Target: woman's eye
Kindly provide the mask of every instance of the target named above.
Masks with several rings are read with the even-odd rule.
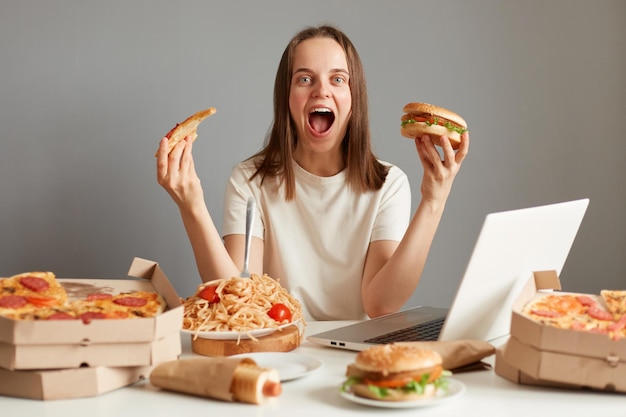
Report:
[[[302,83],[310,83],[311,81],[311,77],[307,76],[303,76],[299,78],[299,82]]]
[[[334,76],[333,80],[335,84],[341,84],[345,82],[345,79],[343,77],[339,76],[335,77]]]

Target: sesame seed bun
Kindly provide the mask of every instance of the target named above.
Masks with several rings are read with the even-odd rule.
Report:
[[[355,363],[356,367],[362,370],[372,372],[379,372],[384,375],[392,373],[414,371],[430,368],[442,364],[442,358],[438,352],[418,346],[406,344],[398,344],[393,343],[375,346],[358,353],[355,359]]]
[[[427,103],[417,102],[407,103],[403,108],[404,115],[401,118],[402,123],[400,132],[405,137],[413,139],[426,135],[429,135],[435,144],[441,146],[439,140],[440,136],[448,136],[454,150],[460,146],[461,132],[467,130],[467,123],[461,116],[445,108]],[[432,123],[435,119],[437,123]],[[427,124],[425,120],[429,121]]]

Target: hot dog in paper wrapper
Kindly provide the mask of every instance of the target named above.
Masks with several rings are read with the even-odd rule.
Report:
[[[278,372],[273,369],[258,367],[255,361],[249,358],[190,358],[165,362],[155,367],[150,376],[150,381],[154,386],[164,389],[227,401],[235,401],[256,404],[261,404],[269,397],[279,396],[282,390]]]

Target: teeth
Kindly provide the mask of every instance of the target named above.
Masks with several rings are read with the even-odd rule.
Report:
[[[333,112],[328,108],[316,108],[311,111],[311,113],[328,113]]]

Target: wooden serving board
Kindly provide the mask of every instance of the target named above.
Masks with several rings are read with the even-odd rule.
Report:
[[[290,326],[266,336],[258,338],[256,341],[251,339],[243,339],[238,342],[235,340],[218,340],[198,338],[194,340],[192,335],[191,343],[193,352],[206,356],[229,356],[237,354],[256,352],[287,352],[295,349],[301,344],[301,336],[299,326]]]

